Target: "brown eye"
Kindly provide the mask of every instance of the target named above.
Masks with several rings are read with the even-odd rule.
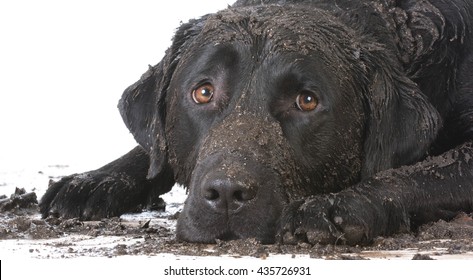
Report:
[[[195,103],[200,104],[204,104],[209,103],[212,99],[214,92],[214,87],[209,83],[207,83],[202,85],[195,89],[192,93],[192,97]]]
[[[313,94],[304,92],[299,94],[296,99],[296,105],[299,110],[304,111],[312,111],[316,108],[318,104],[318,100],[317,99]]]

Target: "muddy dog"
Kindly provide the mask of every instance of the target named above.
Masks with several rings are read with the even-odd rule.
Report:
[[[375,237],[414,229],[421,224],[440,219],[451,219],[460,211],[471,212],[473,207],[473,30],[473,2],[468,0],[441,1],[387,0],[382,1],[282,0],[239,0],[231,7],[181,25],[161,62],[147,71],[138,82],[126,89],[118,105],[125,123],[140,145],[124,156],[97,170],[66,177],[50,186],[39,205],[43,216],[55,215],[85,219],[100,219],[155,205],[160,195],[167,192],[177,183],[188,188],[188,197],[177,224],[177,239],[193,242],[213,242],[217,239],[255,238],[263,242],[368,243]]]

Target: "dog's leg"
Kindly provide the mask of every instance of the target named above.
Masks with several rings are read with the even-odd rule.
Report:
[[[303,241],[314,243],[346,243],[351,244],[370,243],[375,236],[387,235],[412,229],[421,224],[442,219],[447,220],[451,219],[460,212],[473,212],[473,142],[470,141],[439,156],[429,158],[424,161],[414,165],[381,172],[357,185],[335,194],[316,196],[300,201],[294,202],[287,207],[281,220],[281,229],[279,236],[282,241],[288,243]]]
[[[71,175],[63,178],[57,182],[52,182],[40,202],[39,206],[43,218],[52,215],[68,218],[76,217],[85,220],[94,220],[106,217],[117,216],[126,212],[138,211],[142,208],[155,206],[159,201],[159,195],[165,193],[171,189],[174,183],[173,175],[169,168],[163,167],[163,171],[150,181],[146,178],[149,166],[149,157],[141,147],[136,147],[124,156],[98,169],[84,173]]]

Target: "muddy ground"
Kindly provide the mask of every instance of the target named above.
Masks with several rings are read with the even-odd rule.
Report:
[[[51,217],[43,220],[38,213],[36,194],[19,189],[9,197],[3,196],[0,200],[0,243],[5,251],[5,244],[13,244],[14,250],[27,250],[30,256],[40,258],[71,258],[85,256],[93,256],[112,257],[124,255],[132,255],[151,256],[168,253],[177,256],[222,256],[267,258],[276,255],[287,255],[291,257],[302,255],[312,258],[335,259],[381,259],[385,258],[440,259],[447,257],[473,259],[473,220],[471,214],[462,214],[450,222],[440,221],[423,226],[416,232],[388,237],[379,237],[371,246],[317,245],[313,246],[309,244],[287,245],[275,244],[271,245],[261,244],[253,240],[218,241],[214,244],[190,244],[176,241],[174,233],[176,218],[180,211],[152,212],[135,215],[125,215],[120,218],[104,219],[100,221],[85,222],[74,219],[65,220]]]

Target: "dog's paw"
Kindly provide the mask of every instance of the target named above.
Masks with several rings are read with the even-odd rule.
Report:
[[[399,209],[393,209],[393,203],[388,199],[386,200],[375,197],[370,197],[353,192],[345,192],[343,193],[317,196],[294,202],[288,205],[285,209],[282,216],[280,230],[278,234],[279,240],[285,243],[293,244],[299,242],[307,242],[313,244],[319,243],[324,244],[368,244],[377,236],[387,234],[400,230],[402,225],[406,223],[406,219],[397,215],[390,215],[391,211],[399,213]]]
[[[84,220],[97,220],[103,218],[117,216],[126,212],[131,212],[139,209],[141,203],[146,199],[143,188],[133,180],[124,174],[111,174],[103,172],[94,171],[85,173],[67,176],[56,182],[51,181],[49,187],[39,203],[41,213],[43,218],[50,216],[54,216],[66,218],[78,218]]]

